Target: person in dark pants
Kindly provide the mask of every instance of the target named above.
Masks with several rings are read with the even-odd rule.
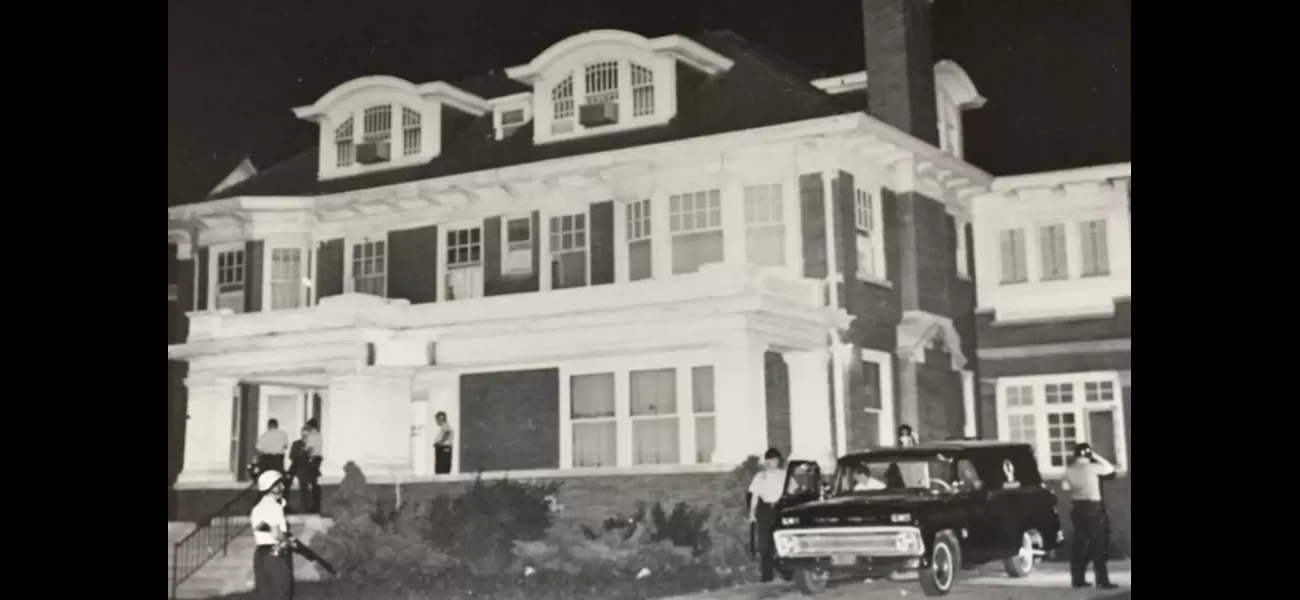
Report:
[[[771,448],[764,454],[764,469],[756,474],[749,487],[750,497],[750,521],[755,524],[757,531],[757,542],[760,565],[761,582],[769,582],[774,579],[775,563],[775,552],[773,532],[777,522],[777,514],[776,505],[782,496],[786,473],[783,468],[783,457],[777,449]]]
[[[306,446],[306,439],[310,432],[309,428],[304,427],[301,432],[302,437],[291,444],[289,451],[289,459],[290,465],[285,477],[284,484],[286,493],[291,490],[295,479],[299,481],[300,497],[300,504],[297,508],[299,514],[305,514],[310,507],[308,490],[306,486],[307,474],[309,468]]]
[[[293,596],[292,550],[288,545],[288,524],[285,516],[283,496],[284,484],[280,471],[267,470],[258,475],[258,489],[262,496],[251,512],[250,521],[256,546],[254,556],[254,576],[256,597],[266,600],[291,600]]]
[[[323,440],[317,419],[313,418],[307,421],[306,432],[304,437],[305,463],[299,475],[301,499],[304,504],[303,514],[318,514],[321,509],[321,489],[319,485],[319,478],[321,474]]]
[[[1092,561],[1097,589],[1114,589],[1118,586],[1110,582],[1107,564],[1109,546],[1108,525],[1101,490],[1101,481],[1115,478],[1115,467],[1104,458],[1095,454],[1089,444],[1081,443],[1075,446],[1073,463],[1066,470],[1063,487],[1069,492],[1072,505],[1070,518],[1073,529],[1071,544],[1071,570],[1072,586],[1076,588],[1087,587],[1086,574],[1088,562]]]
[[[267,430],[257,438],[255,445],[257,456],[257,463],[259,472],[274,471],[282,472],[286,469],[284,463],[285,453],[289,446],[289,438],[287,433],[279,428],[277,419],[272,418],[267,421]]]
[[[435,474],[450,474],[452,461],[452,445],[454,441],[454,432],[448,421],[446,413],[439,411],[435,416],[437,428],[434,441],[435,457]]]

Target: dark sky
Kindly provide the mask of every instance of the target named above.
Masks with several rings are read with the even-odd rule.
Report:
[[[859,0],[168,0],[168,162],[201,153],[248,151],[262,168],[311,146],[315,140],[313,126],[297,120],[289,109],[311,102],[333,86],[362,75],[389,74],[420,82],[455,79],[523,63],[550,44],[581,31],[602,28],[624,29],[651,36],[675,33],[690,35],[705,29],[729,29],[826,76],[861,69],[864,64]],[[934,10],[936,59],[952,58],[965,68],[989,104],[966,116],[967,159],[996,176],[1131,160],[1131,0],[937,0]]]

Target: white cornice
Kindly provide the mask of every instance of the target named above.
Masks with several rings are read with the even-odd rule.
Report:
[[[350,95],[369,89],[380,88],[387,88],[403,94],[441,102],[451,107],[476,116],[487,112],[490,108],[485,100],[479,97],[441,81],[422,84],[418,85],[400,78],[388,76],[365,76],[348,81],[333,88],[312,104],[294,108],[293,112],[298,118],[316,123],[323,119],[330,109]]]
[[[992,184],[992,191],[1008,191],[1021,188],[1038,187],[1053,187],[1084,183],[1097,183],[1119,179],[1131,178],[1131,162],[1114,164],[1011,176],[996,178]]]
[[[694,41],[679,35],[663,36],[652,40],[635,33],[618,30],[594,30],[571,36],[552,45],[525,64],[507,68],[505,72],[511,78],[529,85],[535,84],[550,65],[587,46],[599,44],[621,44],[647,52],[670,57],[710,75],[726,71],[734,64],[732,60]]]

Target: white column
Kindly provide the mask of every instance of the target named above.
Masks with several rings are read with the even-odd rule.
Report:
[[[362,374],[344,374],[331,377],[328,401],[330,418],[326,421],[325,446],[322,469],[325,478],[342,477],[345,463],[354,462],[368,478],[412,477],[412,464],[410,451],[411,399],[412,373],[408,370],[386,369]]]
[[[236,478],[231,463],[231,449],[237,423],[234,416],[237,379],[226,377],[188,377],[185,382],[188,389],[188,400],[183,470],[178,477],[178,483],[189,484],[233,482]]]
[[[825,350],[786,353],[784,357],[788,366],[791,406],[790,416],[791,422],[792,457],[805,460],[835,461],[836,451],[832,444],[832,432],[831,391],[828,387],[830,372],[830,353]]]
[[[965,437],[975,437],[977,434],[976,421],[976,393],[974,375],[973,371],[965,370],[961,370],[964,425],[963,429]]]
[[[768,448],[767,428],[766,393],[764,370],[764,356],[767,346],[747,339],[719,350],[716,355],[715,376],[716,393],[715,398],[716,445],[715,462],[725,464],[738,464],[751,455],[761,456]]]
[[[743,265],[747,263],[746,248],[746,227],[744,213],[744,184],[733,178],[727,178],[720,187],[720,191],[722,206],[722,218],[724,241],[724,263],[730,265]]]

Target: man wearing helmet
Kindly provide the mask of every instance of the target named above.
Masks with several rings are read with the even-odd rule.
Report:
[[[267,470],[259,474],[257,482],[261,498],[251,511],[250,520],[256,545],[254,560],[255,587],[258,597],[267,600],[287,600],[292,598],[293,590],[292,553],[289,546],[288,525],[284,510],[283,489],[283,476],[279,471]]]

